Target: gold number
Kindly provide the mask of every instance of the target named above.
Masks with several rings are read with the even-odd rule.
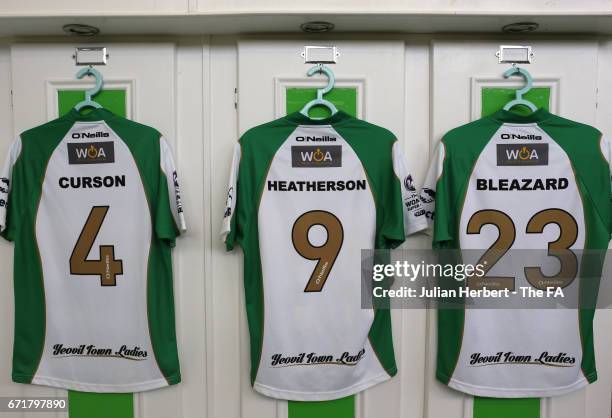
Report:
[[[488,225],[494,225],[498,230],[498,238],[484,254],[477,263],[483,265],[485,274],[481,277],[472,276],[468,278],[468,287],[473,288],[481,288],[485,286],[490,289],[505,289],[514,290],[515,281],[514,277],[486,277],[486,273],[496,264],[511,247],[515,241],[516,233],[516,229],[512,220],[507,214],[497,210],[482,210],[475,213],[470,219],[468,223],[467,230],[467,234],[479,234],[483,226]]]
[[[548,254],[559,259],[561,266],[559,273],[553,276],[545,276],[540,267],[524,267],[525,274],[528,281],[532,286],[538,289],[544,290],[549,287],[558,287],[563,288],[567,286],[576,278],[578,270],[578,261],[575,253],[569,249],[575,242],[578,236],[578,226],[574,218],[566,211],[559,209],[548,209],[537,213],[532,217],[527,225],[526,233],[542,233],[546,225],[553,223],[558,225],[560,232],[558,239],[548,244]]]
[[[338,255],[343,243],[344,236],[342,224],[338,218],[330,212],[319,210],[307,212],[301,215],[295,222],[292,229],[292,239],[294,247],[299,254],[303,257],[310,260],[317,260],[317,263],[303,292],[320,292],[325,284]],[[319,246],[312,245],[308,237],[309,230],[315,225],[319,225],[326,229],[327,235],[327,240],[323,245]]]
[[[526,279],[533,287],[543,290],[549,287],[566,287],[576,278],[578,269],[578,261],[576,255],[570,248],[575,242],[578,236],[578,226],[574,218],[567,212],[561,209],[546,209],[535,214],[527,223],[526,234],[542,233],[547,225],[554,223],[559,226],[560,231],[558,239],[548,243],[548,254],[559,259],[561,266],[560,272],[553,276],[545,276],[540,267],[524,267]],[[482,210],[475,213],[468,222],[467,234],[479,234],[483,226],[488,224],[496,226],[499,232],[498,238],[477,262],[484,265],[485,276],[479,277],[469,277],[467,283],[470,288],[480,288],[484,287],[496,289],[506,288],[513,291],[515,287],[515,277],[487,277],[486,274],[513,245],[516,235],[516,228],[510,217],[506,214],[497,210]]]
[[[99,247],[100,251],[100,259],[96,260],[88,260],[87,258],[91,250],[109,209],[109,206],[94,206],[91,211],[74,248],[70,260],[70,273],[76,275],[96,275],[100,276],[101,282],[101,286],[116,286],[116,275],[123,275],[123,267],[122,260],[115,260],[114,245],[102,245]]]

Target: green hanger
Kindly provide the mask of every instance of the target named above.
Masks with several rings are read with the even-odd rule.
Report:
[[[309,102],[301,109],[300,113],[307,117],[310,109],[316,106],[325,106],[330,110],[332,115],[337,113],[338,110],[333,103],[327,100],[323,99],[323,95],[327,94],[334,87],[335,81],[335,77],[331,69],[321,64],[317,64],[316,66],[311,68],[307,73],[309,77],[317,73],[324,73],[329,79],[327,86],[322,89],[317,89],[317,98]]]
[[[92,100],[92,97],[99,93],[103,86],[103,78],[100,72],[92,67],[88,67],[80,70],[76,75],[77,78],[80,79],[87,75],[93,76],[95,80],[95,87],[91,89],[85,91],[85,100],[80,102],[75,105],[74,109],[78,111],[86,107],[102,108],[102,105]]]
[[[507,78],[513,75],[520,75],[524,78],[526,82],[526,86],[516,91],[516,98],[505,105],[503,109],[507,111],[513,107],[518,105],[522,105],[527,107],[533,112],[538,110],[537,106],[531,102],[527,100],[523,99],[523,95],[530,91],[533,85],[533,79],[531,75],[528,71],[518,67],[512,67],[503,74],[504,78]]]

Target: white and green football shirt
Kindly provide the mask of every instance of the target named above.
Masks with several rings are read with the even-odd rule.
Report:
[[[114,115],[104,109],[97,109],[84,116],[74,110],[60,118],[22,133],[13,144],[0,177],[0,229],[2,237],[14,242],[15,329],[12,378],[15,382],[37,384],[91,392],[137,392],[161,387],[180,382],[174,320],[171,251],[176,238],[185,227],[177,176],[169,146],[157,130]]]
[[[222,234],[229,251],[238,243],[244,251],[244,281],[251,345],[251,380],[255,391],[276,398],[309,401],[336,399],[353,394],[385,380],[396,373],[389,310],[361,309],[361,249],[392,248],[402,243],[407,235],[426,227],[426,220],[396,138],[387,130],[340,112],[327,119],[313,120],[297,113],[254,128],[244,134],[235,149]]]
[[[606,251],[611,231],[610,143],[595,128],[556,116],[541,108],[527,117],[502,111],[452,130],[444,136],[434,158],[420,196],[433,223],[433,244],[434,248],[494,250],[491,254],[506,254],[510,250],[542,250],[547,262],[553,260],[553,269],[545,272],[542,267],[511,265],[511,269],[504,269],[503,259],[491,258],[486,276],[478,280],[481,286],[511,289],[561,287],[566,295],[579,293],[580,277],[585,277],[587,267],[597,269],[595,265],[582,262],[581,250]],[[455,389],[478,396],[507,397],[549,397],[573,391],[597,380],[592,329],[594,309],[584,308],[576,309],[438,309],[437,378]],[[548,249],[564,256],[545,257]]]

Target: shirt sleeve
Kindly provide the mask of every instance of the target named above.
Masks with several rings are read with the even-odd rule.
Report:
[[[237,143],[234,148],[233,158],[229,176],[229,181],[225,207],[222,224],[221,235],[223,241],[226,245],[226,249],[229,251],[233,249],[236,236],[237,225],[236,224],[236,203],[239,170],[241,158],[241,149],[240,144]]]
[[[160,140],[160,163],[161,173],[158,188],[158,199],[156,213],[156,223],[155,228],[157,236],[162,239],[168,239],[173,246],[175,238],[187,230],[184,214],[178,178],[171,149],[166,140],[162,137]]]
[[[433,155],[426,178],[420,192],[420,198],[425,210],[425,215],[429,225],[428,234],[433,235],[433,242],[434,246],[446,241],[452,240],[454,233],[450,220],[451,214],[451,206],[450,202],[452,198],[449,193],[451,189],[448,176],[444,172],[446,150],[443,141],[437,147]]]
[[[13,168],[21,153],[22,146],[20,137],[11,146],[0,175],[0,235],[10,241],[14,240],[12,232],[15,228],[16,218],[15,220],[12,214],[15,213],[14,204],[11,207],[11,192],[13,188]]]
[[[445,156],[445,149],[441,142],[437,147],[431,159],[426,178],[420,191],[419,198],[425,210],[425,216],[430,227],[428,232],[431,232],[434,223],[435,215],[437,181],[442,176],[443,168],[443,164]]]
[[[408,169],[404,155],[398,142],[396,141],[393,146],[392,152],[393,168],[396,176],[400,182],[401,195],[404,231],[404,237],[424,229],[428,226],[424,215],[424,211],[414,184],[414,180]]]

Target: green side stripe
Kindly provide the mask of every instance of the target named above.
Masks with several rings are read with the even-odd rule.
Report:
[[[395,248],[405,240],[403,220],[403,202],[401,196],[402,185],[392,169],[391,152],[396,139],[391,132],[383,128],[358,120],[353,120],[333,126],[335,130],[343,137],[352,148],[363,165],[372,191],[376,209],[376,231],[375,248],[380,249]],[[394,376],[397,372],[393,347],[390,309],[375,309],[374,318],[368,337],[373,350],[382,366],[390,376]],[[372,147],[372,142],[376,141],[377,147]],[[385,261],[376,259],[376,263]]]
[[[69,418],[133,418],[133,395],[129,393],[116,394],[96,393],[89,393],[73,391],[69,391]],[[102,104],[105,108],[120,116],[126,116],[126,96],[124,90],[105,90],[96,96],[95,100]],[[75,104],[84,99],[84,91],[64,90],[58,92],[58,103],[59,115],[61,116],[70,111]]]
[[[147,306],[149,330],[154,355],[161,372],[169,384],[176,384],[181,380],[176,342],[171,252],[178,231],[168,204],[169,200],[167,180],[160,167],[160,133],[153,128],[120,118],[114,118],[106,121],[108,125],[114,130],[129,148],[138,169],[147,199],[154,228],[151,239],[148,264],[147,285]]]
[[[288,401],[288,418],[355,418],[355,396],[349,396],[337,400],[317,402],[304,402]],[[352,116],[356,116],[357,96],[357,91],[353,88],[334,88],[325,98],[335,104],[338,109],[344,111]],[[298,111],[309,101],[316,97],[316,89],[288,88],[286,91],[286,108],[288,114]],[[329,111],[325,108],[317,107],[312,109],[310,115],[313,117],[329,117]]]
[[[36,218],[42,193],[42,188],[47,166],[53,152],[71,126],[70,122],[54,121],[24,132],[21,136],[22,153],[12,169],[13,184],[8,211],[9,224],[4,236],[12,240],[18,235],[27,239],[15,239],[14,263],[15,327],[13,362],[13,381],[30,384],[37,370],[44,348],[46,325],[46,315],[44,283],[42,264],[36,238]],[[22,213],[28,214],[22,217]]]
[[[242,247],[244,258],[244,282],[246,309],[250,335],[251,385],[255,382],[261,357],[264,334],[264,317],[265,311],[262,269],[260,256],[258,222],[259,204],[269,167],[276,152],[296,127],[281,120],[277,120],[247,131],[240,139],[242,154],[238,176],[238,185],[236,197],[236,211],[232,220],[233,227],[226,239],[226,246],[229,251],[237,244]]]
[[[459,248],[459,239],[460,235],[459,226],[470,177],[474,167],[482,151],[494,133],[499,127],[498,123],[488,118],[478,120],[450,131],[442,139],[447,155],[454,156],[451,162],[447,157],[444,162],[443,174],[437,182],[436,203],[436,217],[434,227],[434,248],[444,248],[455,249]],[[437,314],[438,333],[436,378],[446,384],[450,381],[456,367],[462,346],[465,312],[463,308],[449,307],[439,307]],[[441,285],[446,286],[459,284],[443,280]],[[470,141],[464,139],[469,137]]]
[[[595,306],[603,264],[603,256],[608,247],[611,226],[610,221],[611,217],[609,185],[610,173],[609,166],[605,160],[593,161],[592,155],[601,155],[600,148],[601,133],[595,129],[587,125],[578,124],[559,117],[555,117],[540,125],[561,147],[570,157],[583,204],[586,228],[586,239],[585,248],[592,251],[585,252],[581,261],[580,277],[588,279],[580,281],[580,304],[590,306]],[[593,338],[593,327],[594,309],[579,309],[579,325],[583,354],[581,366],[584,375],[588,381],[592,383],[597,379]]]
[[[474,418],[513,418],[517,417],[526,418],[540,418],[540,400],[535,398],[517,399],[503,399],[474,397]],[[501,109],[510,100],[514,98],[514,89],[500,88],[486,88],[482,90],[482,116],[489,115]],[[550,88],[534,88],[524,97],[531,101],[538,107],[542,107],[548,109],[550,100]],[[520,113],[525,111],[518,107],[512,110]]]

